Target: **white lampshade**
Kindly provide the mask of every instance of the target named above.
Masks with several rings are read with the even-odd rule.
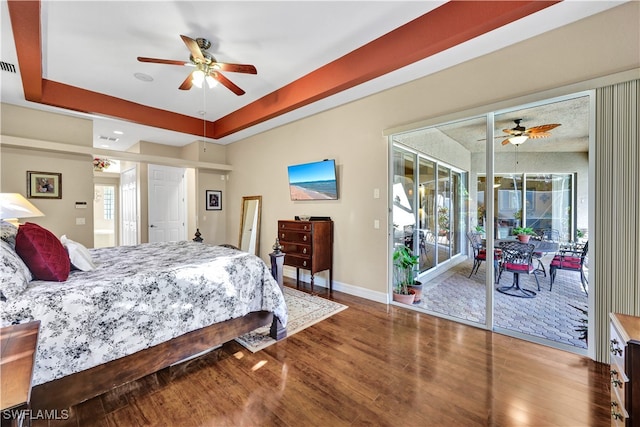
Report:
[[[199,69],[196,70],[192,72],[192,82],[196,87],[201,88],[205,78],[205,75],[203,71]]]
[[[26,218],[44,216],[42,212],[19,193],[0,193],[0,219],[11,219]]]
[[[207,81],[208,86],[210,89],[216,86],[217,84],[217,80],[214,79],[211,75],[207,75],[205,78],[206,83]]]

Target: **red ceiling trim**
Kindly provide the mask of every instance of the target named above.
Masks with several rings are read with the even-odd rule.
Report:
[[[555,4],[560,1],[451,1],[332,62],[316,70],[280,89],[216,121],[214,138],[221,138],[327,97],[428,57]]]
[[[40,11],[40,1],[12,1],[8,2],[9,13],[14,37],[25,98],[30,101],[39,102],[42,96],[42,71],[41,48]]]
[[[107,116],[115,117],[145,125],[199,136],[203,136],[203,120],[173,112],[150,107],[118,98],[45,79],[43,83],[43,96],[41,102],[43,104],[59,107],[81,112],[92,113],[96,111],[95,105],[101,105],[100,113]],[[206,135],[213,135],[213,123],[207,121]]]
[[[299,79],[214,122],[206,122],[206,136],[216,138],[221,138],[312,103],[443,51],[449,48],[548,7],[560,1],[451,1]],[[150,126],[201,136],[203,120],[146,106],[110,96],[47,80],[42,79],[42,49],[40,23],[40,1],[28,1],[8,0],[9,8],[25,95],[27,100],[83,112],[102,114]]]

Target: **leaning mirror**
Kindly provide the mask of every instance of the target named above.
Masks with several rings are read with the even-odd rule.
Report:
[[[260,225],[261,213],[261,196],[246,196],[242,198],[242,203],[239,240],[239,248],[242,250],[259,256]]]

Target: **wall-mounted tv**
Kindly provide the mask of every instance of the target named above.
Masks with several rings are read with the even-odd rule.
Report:
[[[338,199],[335,160],[331,159],[317,162],[288,166],[288,175],[291,200],[295,201],[302,200],[334,200]]]

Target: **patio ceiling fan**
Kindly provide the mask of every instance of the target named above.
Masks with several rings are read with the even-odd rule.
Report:
[[[180,35],[183,41],[189,50],[190,54],[189,61],[172,60],[164,59],[141,57],[137,57],[138,61],[143,62],[195,67],[196,69],[188,75],[179,88],[181,90],[187,90],[191,89],[193,85],[200,88],[204,81],[211,89],[218,82],[225,86],[237,95],[242,95],[246,92],[236,85],[224,76],[221,71],[253,74],[257,74],[256,66],[245,64],[237,64],[218,62],[215,57],[206,51],[212,46],[209,40],[202,38],[193,39],[184,35]]]
[[[552,136],[549,131],[561,125],[562,124],[547,124],[526,128],[520,124],[523,119],[514,119],[516,126],[510,129],[503,129],[503,132],[507,133],[507,136],[496,137],[499,138],[507,138],[502,143],[502,145],[506,145],[510,143],[517,146],[523,143],[528,139],[533,139],[546,138]]]

